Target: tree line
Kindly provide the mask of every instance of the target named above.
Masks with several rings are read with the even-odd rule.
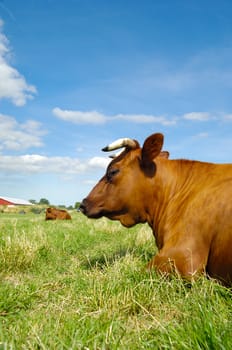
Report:
[[[74,209],[78,209],[80,205],[80,202],[77,202],[72,206],[73,205],[67,206],[63,204],[57,205],[51,205],[50,201],[49,200],[45,198],[42,198],[38,201],[37,201],[34,199],[29,199],[29,202],[36,205],[41,205],[52,206],[56,207],[70,209],[68,210]]]

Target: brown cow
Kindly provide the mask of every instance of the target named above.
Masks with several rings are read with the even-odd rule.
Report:
[[[66,210],[53,208],[50,207],[46,209],[46,213],[45,220],[71,220],[71,216],[70,215]]]
[[[226,284],[231,283],[232,279],[232,164],[216,164],[197,161],[183,160],[168,160],[168,152],[161,152],[163,141],[163,135],[158,133],[152,135],[146,139],[141,149],[137,141],[129,139],[121,139],[104,148],[103,151],[109,151],[124,146],[124,151],[111,161],[104,176],[81,203],[80,210],[90,218],[99,218],[103,216],[113,220],[119,220],[125,227],[130,227],[138,223],[148,223],[152,229],[159,252],[148,264],[148,269],[155,268],[162,273],[169,273],[174,270],[182,276],[190,280],[200,273],[205,272],[210,276],[221,280]]]

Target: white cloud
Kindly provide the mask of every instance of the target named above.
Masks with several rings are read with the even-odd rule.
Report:
[[[205,112],[192,112],[186,113],[180,116],[171,117],[165,116],[160,115],[160,116],[145,114],[118,114],[110,116],[105,115],[96,111],[90,111],[84,112],[76,110],[63,110],[57,107],[52,110],[52,111],[55,116],[60,119],[69,122],[76,124],[102,124],[112,122],[117,120],[139,124],[159,124],[165,126],[177,125],[178,120],[183,119],[187,121],[206,122],[212,120],[218,120],[222,118],[228,121],[232,120],[232,114],[215,113]]]
[[[40,147],[44,145],[40,137],[47,132],[41,129],[41,124],[38,122],[33,120],[29,120],[21,124],[17,122],[15,118],[6,115],[0,114],[0,150],[23,150],[27,149],[31,147]]]
[[[136,123],[157,123],[159,124],[168,126],[169,125],[173,125],[177,122],[173,119],[169,119],[163,116],[157,116],[142,114],[129,115],[125,114],[119,114],[114,116],[110,119],[123,120]]]
[[[93,157],[93,158],[89,160],[88,165],[92,167],[104,168],[104,169],[108,166],[109,162],[113,159],[108,158],[98,157]]]
[[[6,36],[2,32],[3,25],[3,21],[0,19],[0,78],[1,76],[0,83],[0,99],[6,98],[11,100],[15,105],[20,106],[24,105],[26,103],[27,99],[31,99],[36,92],[35,86],[28,84],[23,76],[14,68],[10,65],[9,60],[10,55],[9,42]]]
[[[162,125],[172,125],[177,122],[173,119],[169,119],[163,116],[158,116],[142,114],[119,114],[111,116],[107,116],[101,113],[94,111],[83,112],[81,111],[63,110],[57,107],[53,109],[53,114],[60,119],[77,124],[100,124],[113,121],[115,120],[124,121],[135,123],[158,123]]]
[[[220,113],[213,113],[213,114],[209,112],[190,112],[192,113],[187,113],[183,115],[179,118],[192,121],[208,121],[217,120],[232,121],[232,114]]]
[[[190,112],[192,113],[188,113],[183,115],[183,119],[189,120],[202,121],[207,121],[211,119],[212,119],[212,117],[209,113],[205,112]]]
[[[201,132],[197,134],[196,137],[197,138],[206,138],[210,135],[206,132]]]
[[[0,155],[0,169],[1,173],[14,174],[39,174],[43,173],[46,174],[50,173],[61,174],[62,176],[79,174],[89,170],[97,169],[101,168],[105,169],[110,160],[107,158],[95,157],[89,160],[85,161],[81,161],[77,158],[65,157],[51,157],[43,156],[36,154],[27,154],[19,156],[12,156]]]
[[[84,112],[80,111],[64,110],[61,109],[56,107],[52,111],[55,116],[65,121],[71,122],[75,124],[89,124],[87,123],[96,124],[100,124],[105,123],[107,118],[102,114],[95,111]]]
[[[224,115],[224,120],[228,121],[232,121],[232,114],[226,114],[228,115]]]

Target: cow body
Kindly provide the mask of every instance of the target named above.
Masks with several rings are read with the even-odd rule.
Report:
[[[82,212],[90,218],[97,218],[105,216],[113,220],[119,220],[124,226],[129,227],[139,223],[148,223],[152,229],[159,252],[148,264],[148,269],[155,268],[162,273],[169,273],[174,270],[183,277],[190,279],[205,271],[209,276],[219,279],[228,285],[232,280],[232,164],[217,164],[185,160],[170,160],[162,154],[161,150],[163,142],[162,134],[152,134],[145,142],[142,148],[138,145],[133,148],[127,148],[109,164],[106,174],[93,189],[81,205]]]
[[[51,208],[50,207],[46,209],[45,221],[46,220],[71,220],[71,217],[69,213],[65,210],[61,209]]]

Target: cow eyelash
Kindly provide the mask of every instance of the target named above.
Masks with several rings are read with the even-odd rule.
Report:
[[[119,169],[111,169],[113,170],[109,170],[106,175],[108,181],[111,181],[114,176],[119,172]]]

